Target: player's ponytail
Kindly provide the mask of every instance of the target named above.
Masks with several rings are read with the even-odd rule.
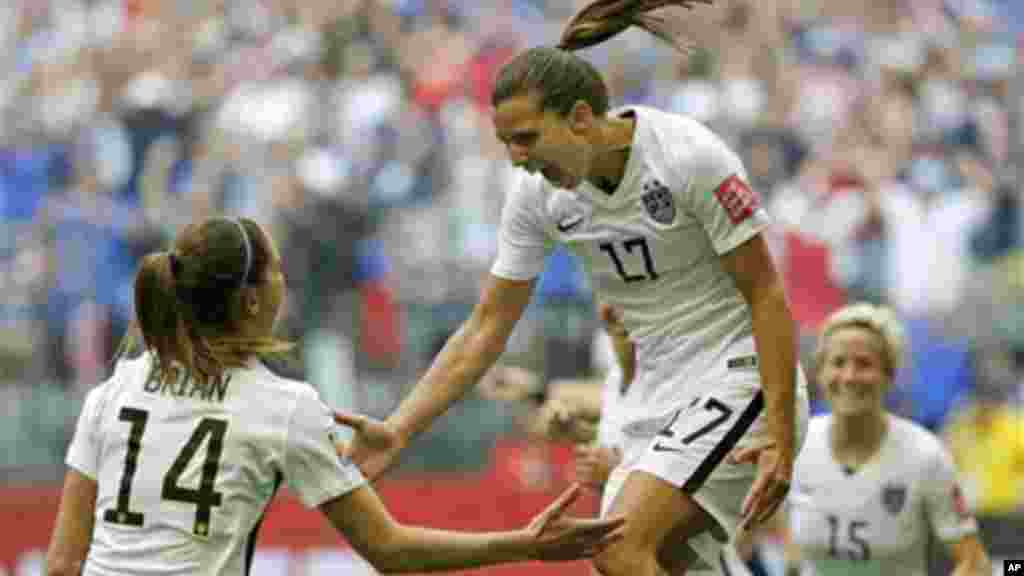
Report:
[[[682,52],[687,52],[692,46],[679,33],[668,18],[650,13],[655,10],[674,6],[692,9],[695,4],[711,4],[712,0],[596,0],[586,6],[573,17],[565,29],[558,45],[560,49],[572,51],[596,45],[618,34],[632,26],[639,27]]]
[[[178,359],[187,364],[193,353],[192,341],[178,301],[175,277],[176,272],[180,273],[180,260],[171,252],[161,252],[144,256],[136,276],[134,294],[134,302],[138,326],[145,348],[154,352],[159,369],[162,373],[168,372],[172,359]]]

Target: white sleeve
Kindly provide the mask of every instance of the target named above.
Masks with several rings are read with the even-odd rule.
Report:
[[[955,468],[951,457],[941,445],[934,452],[925,470],[923,491],[926,515],[934,534],[943,542],[951,542],[978,531],[977,523],[967,505],[957,480]]]
[[[316,395],[312,389],[307,393],[300,394],[290,421],[287,434],[284,475],[289,487],[307,507],[312,508],[351,491],[367,482],[354,463],[343,459],[336,453],[334,443],[334,423],[329,409]]]
[[[100,385],[89,391],[84,402],[71,443],[68,449],[65,461],[67,465],[91,479],[96,480],[98,472],[101,446],[100,435],[103,390],[105,390],[105,385]]]
[[[769,220],[768,215],[757,193],[750,188],[745,170],[740,159],[718,136],[710,132],[701,135],[699,149],[692,152],[691,167],[685,171],[693,176],[684,193],[683,202],[704,228],[717,254],[725,254],[753,237],[766,228]]]
[[[491,269],[492,275],[511,280],[531,280],[542,272],[546,258],[553,248],[553,244],[544,229],[540,216],[541,206],[534,205],[536,199],[540,197],[538,192],[539,180],[534,178],[523,178],[518,190],[513,188],[503,208],[499,232],[497,257]]]

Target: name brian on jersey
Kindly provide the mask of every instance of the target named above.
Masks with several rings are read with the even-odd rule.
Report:
[[[144,384],[144,392],[171,396],[179,398],[187,397],[191,398],[198,397],[205,401],[212,401],[223,402],[230,382],[230,375],[226,375],[222,378],[213,378],[205,383],[192,379],[185,370],[179,370],[176,378],[169,378],[161,381],[158,372],[154,370]]]

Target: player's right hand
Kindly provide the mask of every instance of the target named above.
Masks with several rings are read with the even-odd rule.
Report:
[[[565,512],[580,494],[580,485],[573,484],[542,512],[535,517],[525,529],[530,539],[528,556],[533,559],[548,561],[562,561],[595,556],[623,536],[624,517],[600,519],[592,518],[574,518],[566,516]]]
[[[339,455],[352,460],[369,480],[374,480],[390,467],[405,443],[400,433],[390,423],[366,416],[335,411],[333,416],[336,423],[352,428],[355,433],[349,442],[336,442],[336,449]]]

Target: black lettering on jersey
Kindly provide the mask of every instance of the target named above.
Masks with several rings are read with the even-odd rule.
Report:
[[[228,421],[215,418],[202,418],[162,480],[161,499],[194,504],[196,508],[193,524],[193,535],[204,538],[211,534],[211,509],[221,506],[223,498],[222,493],[216,491],[216,477],[219,471],[225,436],[228,428]],[[142,527],[145,521],[144,513],[130,510],[132,488],[142,449],[142,442],[148,420],[148,411],[126,406],[120,410],[119,419],[131,424],[120,486],[115,508],[104,510],[103,518],[106,522],[128,526]],[[206,452],[197,489],[182,485],[179,481],[208,437]]]
[[[870,527],[866,521],[856,520],[845,521],[836,515],[830,515],[826,516],[830,527],[829,550],[829,556],[836,559],[844,558],[856,562],[865,562],[870,561],[872,555],[870,546],[864,534]],[[846,529],[842,530],[845,524]]]
[[[620,255],[615,243],[609,242],[603,242],[598,245],[599,249],[608,254],[620,278],[627,283],[648,280],[657,280],[659,276],[655,269],[655,264],[646,239],[642,236],[625,240],[621,244],[626,254],[634,255],[637,247],[642,260],[646,274],[637,274],[629,272]]]
[[[190,377],[186,370],[174,370],[169,378],[160,379],[159,370],[153,370],[145,382],[143,388],[145,392],[171,396],[179,398],[199,398],[205,401],[212,401],[223,402],[227,393],[230,376],[216,377],[206,382],[201,382]]]
[[[191,389],[188,396],[193,399],[199,392],[200,397],[204,399],[208,399],[209,393],[209,386],[197,380],[193,380]]]
[[[216,378],[212,380],[209,386],[208,395],[203,398],[207,400],[211,400],[214,394],[216,394],[218,402],[223,402],[227,393],[228,385],[232,376],[226,375],[222,378]]]
[[[161,384],[159,394],[177,397],[185,395],[189,379],[185,371],[177,371],[169,378],[164,378]]]

